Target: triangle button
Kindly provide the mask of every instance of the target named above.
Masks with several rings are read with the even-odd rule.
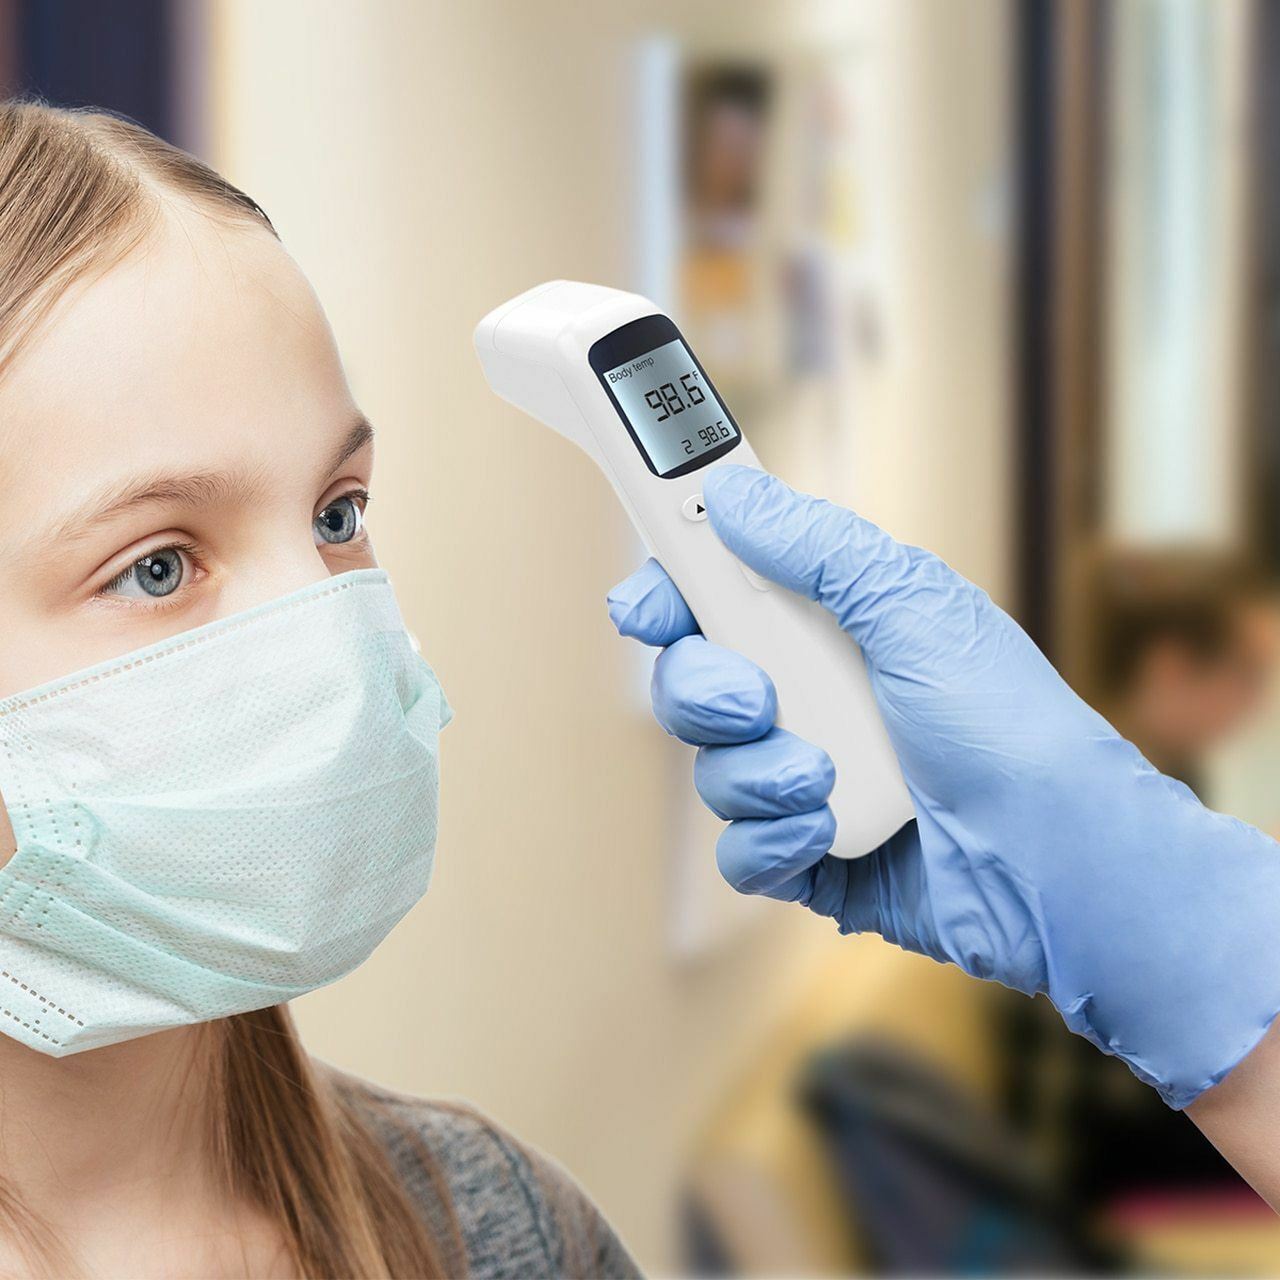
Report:
[[[695,493],[687,498],[682,505],[682,512],[686,519],[695,522],[705,521],[707,517],[707,511],[700,493]]]

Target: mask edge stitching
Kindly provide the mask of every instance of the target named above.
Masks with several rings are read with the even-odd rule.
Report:
[[[63,1041],[44,1032],[39,1030],[21,1018],[7,1007],[0,1006],[0,1013],[14,1021],[27,1030],[56,1046],[60,1048],[65,1046]]]
[[[86,1025],[82,1020],[67,1010],[56,1004],[50,999],[41,995],[34,987],[18,978],[7,969],[0,968],[0,975],[7,979],[12,983],[35,998],[51,1012],[55,1012],[74,1022],[78,1026],[82,1028]]]

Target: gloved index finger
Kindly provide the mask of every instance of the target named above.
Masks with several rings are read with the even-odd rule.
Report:
[[[743,466],[725,465],[710,468],[702,485],[712,528],[729,549],[754,571],[823,605],[861,647],[870,664],[883,670],[908,665],[933,669],[954,659],[932,626],[933,619],[960,618],[958,632],[968,638],[981,594],[937,557],[898,542],[869,521],[830,502],[793,491],[775,476]]]
[[[610,618],[621,636],[636,638],[648,645],[665,647],[686,636],[699,633],[697,623],[679,591],[658,562],[651,558],[610,592],[607,598]]]

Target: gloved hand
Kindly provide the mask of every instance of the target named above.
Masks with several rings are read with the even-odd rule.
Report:
[[[620,633],[660,647],[651,689],[656,717],[669,733],[696,746],[695,783],[706,805],[730,823],[718,842],[718,865],[734,888],[807,905],[848,932],[875,931],[896,944],[1025,992],[1047,992],[1070,1028],[1122,1060],[1178,1108],[1221,1079],[1259,1041],[1280,1006],[1280,847],[1255,829],[1205,809],[1185,786],[1162,775],[1068,688],[1025,633],[982,592],[928,552],[902,545],[846,509],[794,493],[778,480],[746,467],[710,469],[703,491],[712,527],[729,548],[755,571],[826,606],[863,650],[876,696],[914,801],[917,818],[872,855],[848,862],[828,855],[835,820],[824,804],[835,776],[826,753],[775,727],[776,701],[769,677],[746,659],[703,640],[683,599],[655,561],[649,561],[609,595],[610,614]]]

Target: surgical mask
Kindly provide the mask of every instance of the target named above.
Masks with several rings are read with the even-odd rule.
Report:
[[[0,872],[0,1031],[54,1057],[282,1002],[336,980],[361,963],[426,890],[432,867],[438,807],[438,732],[452,715],[437,681],[406,630],[388,576],[382,569],[356,569],[0,701],[0,790],[15,833],[18,850]]]

